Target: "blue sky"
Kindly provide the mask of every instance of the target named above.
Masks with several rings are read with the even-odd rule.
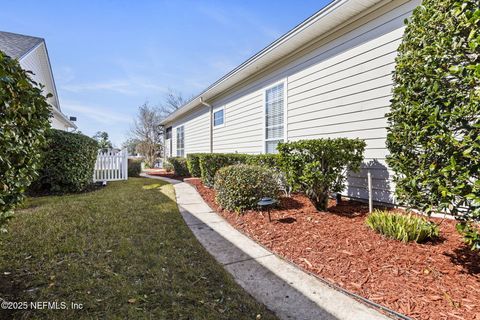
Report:
[[[329,0],[281,1],[125,1],[41,1],[41,5],[36,1],[24,0],[3,2],[0,14],[0,30],[42,37],[46,39],[62,110],[65,114],[77,116],[79,129],[90,137],[97,131],[107,131],[114,143],[119,146],[128,136],[128,132],[138,107],[146,101],[157,106],[162,100],[168,88],[176,89],[188,96],[199,92],[217,79],[330,2]]]

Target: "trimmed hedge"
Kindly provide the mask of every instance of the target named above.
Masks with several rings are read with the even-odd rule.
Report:
[[[43,192],[57,193],[80,192],[86,190],[93,182],[93,172],[98,150],[98,143],[93,139],[82,134],[63,131],[54,129],[50,129],[47,134],[47,146],[43,149],[42,163],[39,178],[32,187]]]
[[[192,154],[187,154],[187,166],[191,176],[194,177],[201,177],[200,158],[201,154],[202,155],[206,153],[190,153]]]
[[[255,155],[248,155],[246,159],[246,164],[252,165],[256,165],[266,167],[272,169],[279,168],[279,155],[277,154],[257,154]]]
[[[215,175],[218,170],[229,165],[242,164],[246,162],[249,155],[245,154],[203,154],[199,156],[200,158],[200,166],[202,182],[208,187],[214,187]]]
[[[221,207],[226,209],[239,212],[250,209],[255,209],[259,200],[263,197],[277,198],[279,194],[278,185],[273,171],[264,167],[240,164],[225,167],[218,170],[215,176],[215,181],[214,188],[216,192],[216,201]]]
[[[45,98],[42,94],[42,86],[31,80],[29,76],[31,73],[22,69],[17,60],[11,58],[0,51],[0,158],[0,232],[6,231],[3,225],[13,216],[13,210],[23,199],[25,190],[36,177],[36,173],[39,167],[41,158],[41,149],[45,142],[44,133],[49,127],[50,108]]]
[[[142,165],[142,160],[130,159],[128,159],[128,177],[139,177],[140,174],[142,170],[141,163]]]
[[[359,139],[335,138],[337,139],[326,139],[304,140],[284,143],[280,143],[277,147],[279,154],[279,161],[283,171],[284,171],[289,185],[304,192],[309,198],[318,210],[326,210],[328,202],[329,193],[340,192],[344,189],[348,171],[358,171],[363,160],[363,153],[366,145],[364,141]]]
[[[168,158],[168,161],[173,167],[175,175],[183,177],[190,176],[189,171],[187,165],[187,161],[185,158],[181,157],[172,157]]]
[[[405,242],[413,241],[418,242],[423,242],[427,240],[436,238],[439,234],[439,230],[437,225],[423,218],[412,215],[405,215],[383,211],[376,211],[367,216],[366,222],[367,225],[374,230],[388,237]]]

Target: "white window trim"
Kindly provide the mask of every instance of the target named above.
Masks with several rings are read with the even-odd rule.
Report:
[[[212,111],[212,124],[213,128],[221,128],[225,126],[226,120],[226,115],[225,106],[221,106],[221,107],[214,108]],[[220,125],[215,125],[215,113],[222,110],[223,110],[223,123]]]
[[[266,145],[267,141],[274,141],[280,139],[267,139],[266,136],[266,94],[267,90],[279,85],[283,83],[283,91],[284,89],[283,96],[284,108],[283,112],[284,120],[283,127],[284,125],[283,142],[287,142],[288,140],[287,132],[288,116],[287,112],[288,108],[287,91],[288,93],[288,78],[285,78],[268,86],[263,88],[262,114],[263,122],[263,153],[265,154],[267,153],[267,149]]]
[[[176,141],[175,145],[176,147],[176,151],[175,153],[177,157],[184,157],[186,156],[185,149],[185,129],[184,125],[180,125],[182,126],[177,126],[175,129],[175,137]],[[179,152],[178,143],[178,129],[179,129],[182,128],[183,138],[183,148],[180,150],[183,150],[183,156],[180,156],[178,150]]]

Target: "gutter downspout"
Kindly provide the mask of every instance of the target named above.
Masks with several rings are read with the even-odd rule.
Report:
[[[201,104],[206,106],[209,107],[209,113],[210,123],[209,127],[210,133],[210,153],[213,153],[213,109],[212,105],[208,104],[209,103],[204,102],[203,97],[200,97],[199,99]]]

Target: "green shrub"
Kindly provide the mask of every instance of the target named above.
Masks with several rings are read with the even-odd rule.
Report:
[[[95,140],[82,134],[63,131],[54,129],[50,129],[47,134],[47,146],[43,149],[42,160],[42,167],[39,173],[39,178],[32,186],[34,190],[43,192],[58,193],[79,192],[83,191],[93,183],[93,175],[95,162],[97,157],[98,145]]]
[[[200,156],[204,153],[190,153],[192,154],[187,154],[187,166],[190,173],[192,177],[201,177],[200,160]]]
[[[142,170],[142,160],[130,159],[128,159],[128,177],[138,177],[140,174]]]
[[[439,233],[437,225],[422,218],[410,214],[406,215],[384,211],[376,211],[368,215],[366,222],[367,225],[374,230],[388,237],[405,242],[413,241],[417,242],[421,242],[438,237]]]
[[[277,147],[279,154],[279,162],[282,169],[285,172],[288,183],[295,188],[304,192],[309,198],[318,210],[325,210],[327,206],[329,194],[333,192],[340,192],[344,189],[346,177],[348,171],[359,171],[363,158],[363,154],[365,147],[365,141],[357,139],[338,138],[332,139],[303,140],[284,143],[280,143]]]
[[[402,42],[398,50],[394,78],[394,87],[391,110],[388,116],[389,125],[387,139],[387,146],[390,152],[387,162],[395,173],[393,179],[396,186],[396,197],[400,204],[419,209],[427,213],[434,211],[455,215],[466,224],[468,220],[480,220],[480,185],[479,181],[480,161],[479,125],[480,107],[480,10],[478,0],[424,0],[421,6],[416,8],[407,25]],[[467,231],[475,229],[466,227],[458,229]]]
[[[25,190],[35,178],[40,164],[41,155],[40,151],[45,142],[44,133],[49,127],[50,107],[42,93],[43,86],[37,87],[37,83],[31,80],[29,76],[32,72],[24,71],[16,60],[11,58],[0,51],[0,187],[0,231],[6,231],[3,226],[12,216],[13,210],[23,199]],[[48,93],[47,97],[52,96]]]
[[[252,165],[256,165],[266,167],[272,169],[280,168],[279,167],[279,155],[277,154],[258,154],[254,155],[248,155],[246,159],[246,164]]]
[[[175,173],[175,175],[183,177],[190,176],[189,171],[187,166],[187,162],[186,158],[180,157],[170,157],[169,159],[168,157],[168,162],[172,165]]]
[[[242,164],[246,162],[248,155],[244,154],[201,154],[200,157],[200,161],[201,177],[204,184],[208,187],[213,187],[216,172],[220,169],[227,166],[237,164]]]
[[[169,173],[173,171],[174,169],[172,164],[167,161],[165,163],[164,161],[163,167],[167,173]]]
[[[222,207],[228,210],[233,210],[239,212],[249,209],[255,209],[259,200],[263,197],[277,198],[279,194],[278,186],[273,171],[263,167],[250,165],[239,164],[225,167],[218,170],[215,176],[215,183],[214,187],[216,192],[216,201]]]

